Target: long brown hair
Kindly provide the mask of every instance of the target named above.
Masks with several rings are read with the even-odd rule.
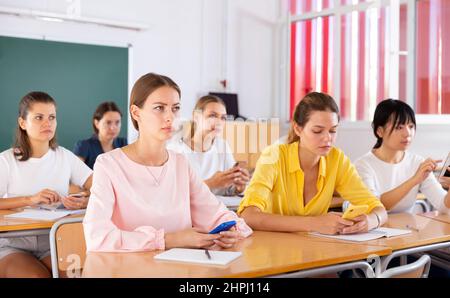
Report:
[[[98,135],[99,131],[95,125],[95,120],[100,121],[103,117],[106,112],[118,112],[122,118],[122,114],[116,103],[112,102],[104,102],[99,105],[96,109],[93,116],[92,123],[93,128],[96,135]]]
[[[35,91],[27,94],[20,100],[19,105],[18,117],[25,120],[32,105],[36,103],[41,103],[52,104],[56,107],[56,102],[51,96],[44,92]],[[26,131],[21,128],[19,124],[17,124],[15,139],[13,147],[14,155],[19,161],[26,161],[30,158],[32,154],[32,150],[28,135]],[[49,147],[54,151],[58,146],[56,139],[56,132],[55,135],[49,142]]]
[[[159,88],[165,86],[170,87],[177,91],[181,99],[181,92],[179,87],[173,80],[166,76],[161,75],[154,73],[149,73],[140,77],[135,83],[132,89],[130,99],[130,115],[134,128],[139,131],[138,122],[131,116],[131,106],[135,105],[140,108],[143,107],[149,95]]]
[[[212,95],[206,95],[200,98],[199,98],[193,110],[192,116],[194,117],[195,112],[203,112],[206,107],[209,103],[218,103],[226,107],[226,106],[223,100],[219,97]],[[196,125],[194,121],[191,121],[190,136],[191,139],[194,135],[196,129]]]
[[[288,143],[290,144],[299,141],[299,136],[295,134],[294,127],[294,123],[303,128],[309,120],[310,116],[313,111],[328,111],[333,112],[337,114],[339,120],[339,109],[336,103],[333,98],[329,95],[324,93],[316,92],[311,92],[304,97],[297,105],[295,109],[293,117],[291,126],[288,137]]]

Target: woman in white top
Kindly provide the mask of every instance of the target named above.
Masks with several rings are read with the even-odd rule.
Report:
[[[415,114],[411,107],[399,100],[388,99],[379,103],[375,111],[372,126],[377,141],[373,149],[355,162],[356,167],[364,182],[373,193],[378,196],[388,211],[392,213],[405,212],[413,213],[414,205],[419,191],[423,193],[436,210],[447,211],[450,206],[450,192],[445,191],[434,176],[433,172],[440,161],[434,160],[430,158],[426,159],[407,151],[414,137],[416,128]]]
[[[31,92],[24,96],[19,103],[19,114],[15,142],[13,148],[0,153],[0,209],[8,209],[55,203],[61,201],[67,209],[85,208],[87,206],[89,190],[92,183],[92,174],[90,169],[70,151],[57,145],[55,135],[57,123],[56,118],[56,103],[48,94],[41,92]],[[0,277],[50,277],[51,267],[48,235],[42,235],[14,238],[0,238]],[[79,198],[68,196],[70,182],[87,190],[85,197]]]
[[[249,171],[235,162],[231,148],[223,138],[219,137],[222,132],[226,119],[226,108],[224,102],[219,97],[208,95],[200,98],[196,104],[193,113],[193,119],[189,136],[180,138],[176,138],[168,144],[168,148],[185,155],[192,166],[214,194],[219,195],[234,195],[243,192],[249,180]]]

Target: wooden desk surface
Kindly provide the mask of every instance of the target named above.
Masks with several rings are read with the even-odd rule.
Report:
[[[161,252],[117,253],[88,253],[83,270],[83,277],[194,277],[198,278],[211,277],[258,277],[272,275],[359,260],[365,260],[370,254],[386,255],[392,253],[388,247],[367,245],[363,246],[344,243],[328,243],[314,240],[300,234],[290,233],[262,232],[257,231],[252,236],[241,241],[232,251],[242,251],[243,255],[226,266],[202,265],[175,262],[159,261],[154,260],[153,256]]]
[[[445,223],[440,221],[422,216],[405,213],[399,214],[390,214],[388,221],[384,226],[385,227],[403,229],[407,229],[406,226],[409,226],[419,230],[418,232],[413,230],[411,234],[387,238],[385,237],[369,241],[361,242],[354,242],[309,236],[322,241],[343,243],[351,243],[355,245],[362,245],[383,246],[391,248],[393,251],[443,242],[450,241],[450,224]]]
[[[441,213],[437,211],[433,211],[429,212],[420,214],[419,215],[439,221],[449,224],[450,224],[450,214],[447,214]]]
[[[21,231],[27,230],[42,229],[50,229],[55,221],[51,221],[20,219],[16,219],[6,218],[3,216],[10,214],[20,212],[16,210],[0,210],[0,232]],[[84,215],[71,215],[70,217],[75,217],[82,216]]]

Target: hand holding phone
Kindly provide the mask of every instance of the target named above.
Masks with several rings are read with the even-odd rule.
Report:
[[[219,233],[223,231],[227,231],[231,229],[232,227],[236,225],[236,221],[234,220],[226,222],[225,222],[219,225],[208,233],[211,234],[215,234]]]
[[[449,171],[450,163],[450,153],[449,153],[445,162],[443,166],[440,175],[439,173],[439,178],[442,177],[450,177],[450,169]]]
[[[350,220],[359,216],[366,213],[369,208],[368,209],[368,205],[354,205],[350,204],[342,216],[343,219],[347,219]]]

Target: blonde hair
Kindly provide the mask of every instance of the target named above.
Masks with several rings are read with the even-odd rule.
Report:
[[[194,108],[192,116],[194,117],[195,112],[203,112],[206,107],[209,103],[218,103],[226,107],[226,106],[223,100],[219,97],[212,95],[207,95],[198,99]],[[190,124],[191,125],[189,138],[191,138],[194,136],[196,128],[195,122],[192,120]]]

